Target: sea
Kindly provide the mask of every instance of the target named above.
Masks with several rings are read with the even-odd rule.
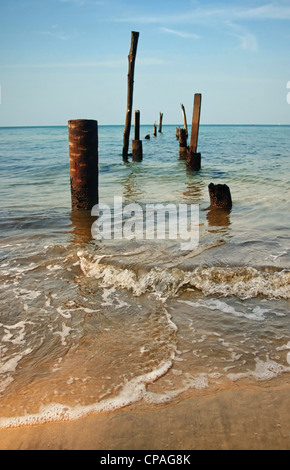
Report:
[[[290,161],[290,126],[268,126],[200,125],[198,150],[201,154],[201,171],[190,171],[179,157],[179,144],[176,138],[176,125],[164,125],[161,133],[154,137],[152,126],[141,126],[143,162],[124,162],[122,158],[123,126],[103,126],[99,125],[99,196],[101,204],[112,207],[116,196],[123,205],[134,204],[143,207],[152,204],[198,206],[198,244],[190,250],[182,250],[180,239],[149,239],[131,236],[117,239],[97,239],[92,236],[93,217],[90,212],[71,211],[68,127],[34,127],[0,128],[0,427],[4,428],[78,419],[88,415],[114,411],[135,404],[154,409],[196,396],[217,393],[221,390],[271,386],[277,378],[289,380],[290,364],[290,248],[289,241]],[[231,210],[214,209],[210,204],[208,188],[209,183],[229,185],[233,204]]]

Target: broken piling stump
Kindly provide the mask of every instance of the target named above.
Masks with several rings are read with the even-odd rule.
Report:
[[[134,78],[135,62],[136,58],[138,41],[139,37],[139,32],[135,32],[131,31],[131,46],[128,58],[128,79],[127,102],[126,117],[125,122],[125,126],[123,140],[123,160],[128,160],[128,154],[129,142],[131,123],[132,114],[133,98]]]
[[[160,112],[159,115],[159,127],[158,132],[161,133],[162,133],[162,125],[163,117],[163,113]]]
[[[211,206],[214,207],[224,209],[231,209],[232,207],[232,202],[231,193],[229,187],[225,184],[218,184],[210,183],[208,187],[210,199]]]
[[[189,168],[196,171],[200,170],[201,166],[201,154],[197,152],[197,148],[199,131],[200,115],[201,103],[201,99],[202,95],[198,93],[194,95],[194,102],[192,122],[190,147],[188,151],[186,164]]]
[[[180,159],[186,160],[188,151],[187,143],[186,130],[181,128],[179,130],[179,155]]]
[[[135,133],[134,139],[132,142],[132,157],[133,161],[142,161],[143,157],[142,142],[140,139],[140,111],[136,109],[135,114],[135,123],[134,127]]]
[[[181,107],[183,116],[184,126],[186,133],[186,138],[188,138],[188,131],[187,120],[186,115],[185,108],[183,104],[181,104]]]
[[[94,205],[98,203],[98,122],[93,120],[78,119],[80,120],[68,120],[69,142],[70,171],[71,193],[71,202],[73,210],[91,210]]]
[[[157,135],[157,126],[155,121],[153,128],[153,134],[155,138]]]

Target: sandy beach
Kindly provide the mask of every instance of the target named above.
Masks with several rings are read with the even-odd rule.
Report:
[[[289,394],[290,388],[289,379],[286,374],[284,377],[274,380],[271,385],[225,390],[205,396],[189,397],[179,402],[153,409],[145,405],[137,404],[116,412],[94,415],[72,422],[62,422],[22,428],[0,430],[0,450],[286,450],[290,450]]]

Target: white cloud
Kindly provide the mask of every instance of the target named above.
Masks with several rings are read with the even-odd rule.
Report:
[[[178,31],[171,29],[163,27],[162,29],[164,32],[178,36],[182,38],[188,38],[199,39],[200,37],[199,35],[191,33],[187,33],[182,31]]]
[[[206,8],[197,7],[180,14],[179,13],[167,15],[162,13],[161,15],[149,16],[144,15],[134,17],[127,15],[122,18],[117,18],[111,19],[111,21],[120,22],[134,22],[142,24],[150,23],[155,24],[161,23],[174,24],[183,23],[181,24],[199,22],[211,19],[217,21],[233,21],[238,19],[259,20],[290,20],[290,5],[280,5],[276,2],[263,5],[259,7],[253,7],[249,8],[237,6],[231,7],[227,7],[223,6],[211,8]]]

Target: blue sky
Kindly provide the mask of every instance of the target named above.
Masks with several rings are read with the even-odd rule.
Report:
[[[287,101],[287,85],[290,80],[290,0],[245,0],[213,1],[177,0],[0,0],[0,83],[1,89],[0,126],[39,125],[66,125],[69,119],[83,118],[99,120],[99,124],[123,124],[125,119],[128,63],[127,57],[130,47],[131,31],[140,31],[135,73],[134,109],[140,109],[142,124],[152,124],[156,121],[161,110],[164,114],[164,124],[182,124],[180,102],[185,105],[189,122],[191,118],[194,92],[203,93],[201,124],[290,124],[290,105]]]

